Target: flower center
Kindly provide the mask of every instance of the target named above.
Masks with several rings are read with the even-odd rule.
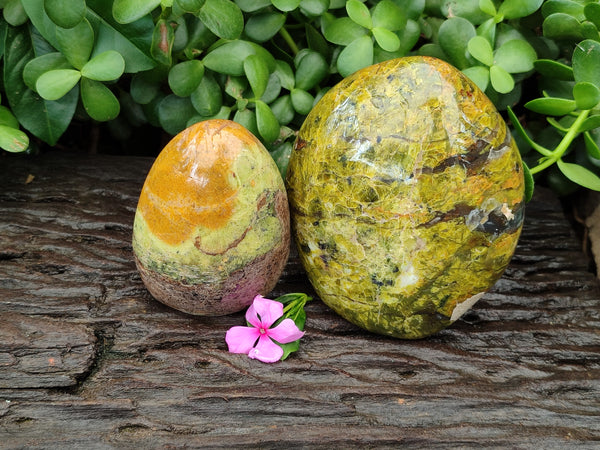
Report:
[[[263,327],[262,326],[259,330],[260,334],[263,335],[267,333],[267,330]]]

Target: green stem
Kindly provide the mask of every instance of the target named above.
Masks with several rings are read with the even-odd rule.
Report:
[[[552,153],[545,158],[540,164],[530,169],[531,174],[536,174],[549,167],[560,159],[567,150],[575,138],[579,135],[580,131],[579,130],[581,125],[589,115],[590,110],[582,110],[580,113],[568,130],[561,141]]]
[[[283,38],[295,56],[299,53],[299,49],[298,47],[289,33],[286,28],[282,26],[279,31],[279,33]]]

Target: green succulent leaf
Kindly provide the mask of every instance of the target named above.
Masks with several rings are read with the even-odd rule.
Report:
[[[401,43],[399,37],[393,32],[385,28],[378,27],[374,27],[372,30],[373,35],[378,45],[384,50],[388,52],[393,52],[397,51],[400,47]]]
[[[600,101],[600,89],[596,85],[589,82],[584,81],[580,81],[575,84],[573,88],[573,95],[578,109],[584,110],[591,109],[597,106]]]
[[[155,61],[166,66],[170,66],[172,62],[172,50],[175,36],[173,28],[169,22],[164,19],[159,19],[155,25],[152,39],[151,54]]]
[[[263,138],[265,142],[270,143],[274,141],[279,137],[280,127],[278,120],[268,105],[264,102],[260,100],[256,102],[256,116],[257,126],[260,136]]]
[[[504,17],[504,19],[515,19],[529,16],[539,9],[544,0],[505,0],[500,5],[498,9],[498,14]]]
[[[372,28],[373,24],[370,12],[365,4],[358,0],[348,0],[346,3],[346,9],[348,16],[356,23],[363,27],[368,29]]]
[[[400,47],[397,52],[398,52],[398,56],[405,56],[410,52],[421,37],[421,31],[420,27],[418,23],[412,20],[408,20],[403,30],[396,32],[400,40]]]
[[[80,70],[90,58],[94,44],[94,32],[90,23],[86,18],[74,27],[66,29],[67,28],[56,27],[56,39],[59,49],[72,66]]]
[[[192,94],[196,90],[204,75],[204,64],[199,60],[191,60],[181,62],[171,67],[168,74],[168,84],[175,95],[182,97],[186,97]]]
[[[0,148],[13,153],[17,153],[25,151],[29,146],[29,137],[22,131],[16,128],[11,127],[4,125],[0,125]]]
[[[220,38],[233,40],[239,38],[244,28],[244,20],[242,11],[236,4],[229,0],[206,0],[204,4],[198,13],[200,19],[206,26],[211,31]]]
[[[595,2],[593,3],[589,3],[585,4],[584,9],[584,14],[587,20],[594,24],[598,30],[600,27],[600,3]]]
[[[259,99],[265,93],[269,78],[269,70],[265,61],[259,56],[255,54],[247,56],[243,63],[244,72],[249,82],[255,98]]]
[[[257,123],[256,114],[254,110],[248,109],[238,110],[234,115],[233,120],[248,129],[253,135],[257,136],[261,136],[257,127]]]
[[[490,68],[490,81],[492,86],[497,92],[505,94],[512,91],[515,85],[514,79],[511,74],[499,65],[492,65]]]
[[[301,0],[299,7],[300,11],[307,17],[317,17],[323,15],[328,9],[330,4],[329,0]]]
[[[31,60],[25,65],[23,72],[23,79],[28,87],[33,90],[36,90],[36,83],[38,78],[44,73],[52,70],[61,69],[71,69],[72,67],[60,52],[53,52],[42,55]]]
[[[243,76],[235,77],[237,76],[228,76],[225,83],[224,88],[224,92],[230,96],[237,101],[241,100],[245,100],[247,105],[247,98],[245,98],[245,94],[248,90],[249,86],[249,83],[247,78]]]
[[[244,31],[246,35],[255,42],[265,42],[272,38],[281,28],[284,24],[286,20],[286,16],[277,12],[265,12],[267,13],[257,14],[252,16],[247,20]]]
[[[337,64],[337,68],[340,74],[344,77],[346,77],[360,69],[373,64],[373,43],[370,36],[363,36],[356,39],[341,51],[338,57]]]
[[[295,84],[295,76],[293,71],[289,65],[285,62],[281,60],[277,60],[276,63],[275,74],[279,79],[282,87],[290,91],[294,88]]]
[[[109,50],[96,56],[87,62],[81,69],[81,73],[84,77],[99,81],[110,81],[118,79],[123,74],[125,67],[125,62],[121,54],[113,50]]]
[[[494,55],[494,63],[510,73],[519,73],[526,72],[534,68],[534,62],[537,57],[536,51],[526,40],[514,39],[506,42],[499,48],[496,51]]]
[[[161,0],[114,0],[112,8],[113,16],[119,23],[126,24],[131,23],[150,13],[161,4]]]
[[[291,122],[294,118],[296,112],[293,106],[290,95],[285,95],[276,99],[270,106],[273,113],[277,119],[280,125],[286,125]]]
[[[194,14],[198,12],[205,2],[205,0],[175,0],[175,2],[179,7],[182,11]],[[271,4],[268,1],[267,4]]]
[[[576,82],[590,82],[600,89],[600,42],[592,40],[585,40],[576,45],[573,55],[572,61],[574,74],[574,78]]]
[[[524,179],[525,185],[524,200],[527,203],[532,199],[534,191],[535,185],[535,181],[531,172],[527,164],[524,161],[522,164],[524,172]]]
[[[276,163],[279,169],[281,176],[285,179],[287,168],[289,164],[289,160],[293,149],[293,144],[290,142],[283,142],[272,149],[270,153],[272,157]]]
[[[273,71],[275,67],[275,61],[272,55],[267,51],[258,45],[249,41],[239,40],[235,40],[226,43],[216,48],[207,54],[203,60],[205,67],[219,73],[236,76],[240,76],[244,74],[243,62],[250,54],[256,54],[262,57],[267,64],[269,71]]]
[[[135,102],[141,105],[149,104],[158,94],[160,90],[160,85],[158,81],[153,79],[145,72],[144,72],[133,75],[130,86],[130,93]]]
[[[490,18],[477,27],[476,31],[478,36],[485,38],[488,42],[492,43],[496,42],[496,38],[497,26],[496,22],[494,18]]]
[[[471,66],[467,58],[467,51],[468,43],[476,34],[475,26],[465,18],[459,17],[452,17],[443,22],[439,29],[438,36],[439,44],[444,52],[449,58],[451,63],[461,70]]]
[[[566,81],[574,81],[574,75],[572,67],[568,66],[567,65],[553,60],[547,59],[540,59],[535,61],[534,62],[534,67],[536,71],[543,75],[548,77]]]
[[[559,40],[563,39],[572,40],[580,40],[582,37],[580,22],[573,16],[563,13],[556,13],[550,15],[544,19],[542,26],[543,30],[543,34],[546,38]]]
[[[562,159],[558,159],[557,165],[561,172],[570,180],[586,188],[596,191],[600,191],[600,178],[595,174],[586,168],[577,164],[564,162]]]
[[[596,25],[588,21],[581,22],[581,33],[584,39],[591,39],[596,41],[600,41],[600,33]]]
[[[179,52],[185,49],[187,45],[189,40],[189,36],[187,16],[181,16],[176,18],[170,23],[174,30],[173,52]]]
[[[186,18],[188,39],[182,51],[186,59],[195,59],[218,41],[218,37],[211,32],[198,18],[188,15]]]
[[[254,12],[264,8],[272,4],[271,0],[235,0],[235,2],[238,6],[244,12]]]
[[[300,4],[301,0],[272,0],[272,4],[278,9],[285,12],[292,11],[296,9],[297,9]]]
[[[361,36],[367,35],[368,31],[363,27],[358,24],[347,17],[343,17],[334,20],[324,26],[324,37],[331,43],[344,46],[348,45],[356,39]]]
[[[474,67],[467,68],[462,71],[465,75],[475,83],[482,91],[486,90],[488,86],[490,81],[490,77],[489,68],[481,66],[472,66]]]
[[[490,66],[494,64],[494,58],[493,49],[489,41],[485,38],[481,36],[475,36],[469,40],[467,48],[470,54],[476,59],[487,66]]]
[[[301,89],[293,89],[290,96],[291,98],[291,102],[293,107],[299,114],[304,115],[308,114],[312,108],[314,103],[314,97],[309,93]]]
[[[576,109],[577,106],[575,101],[569,99],[550,97],[544,97],[532,100],[524,104],[524,106],[532,111],[541,114],[553,116],[562,116],[568,114]]]
[[[216,48],[208,53],[203,60],[205,67],[219,73],[237,76],[241,76],[244,72],[243,67],[243,62],[248,56],[255,53],[247,41],[236,40],[224,44]]]
[[[583,133],[584,137],[584,141],[586,149],[587,154],[591,157],[597,160],[600,160],[600,150],[599,143],[592,135],[591,131],[587,131]]]
[[[423,15],[426,5],[426,0],[394,0],[394,3],[399,6],[405,16],[409,19],[416,21]]]
[[[405,28],[407,21],[407,17],[403,10],[397,4],[390,0],[383,0],[378,2],[373,9],[372,16],[372,21],[373,27],[383,28],[392,31],[398,31]]]
[[[44,5],[45,11],[49,18],[58,26],[65,28],[71,28],[79,24],[84,18],[86,14],[86,5],[85,0],[44,0]]]
[[[186,128],[188,119],[195,114],[195,110],[191,102],[189,97],[182,97],[172,94],[173,95],[168,95],[161,100],[158,106],[158,117],[161,127],[169,134],[174,135]]]
[[[279,81],[279,77],[274,73],[269,74],[269,81],[267,84],[267,89],[265,89],[265,92],[260,99],[265,103],[270,104],[280,97],[281,93],[281,81]]]
[[[479,9],[485,13],[492,16],[496,16],[497,12],[496,7],[493,1],[491,0],[479,0]]]
[[[313,26],[309,23],[306,23],[304,27],[308,48],[313,50],[325,56],[329,56],[332,52],[327,41],[321,33]]]
[[[542,6],[541,10],[544,17],[547,17],[552,14],[559,13],[564,13],[576,18],[579,22],[584,19],[584,6],[580,3],[574,1],[568,0],[546,0]]]
[[[81,72],[73,69],[55,69],[47,72],[39,76],[36,83],[36,89],[39,95],[46,100],[57,100],[61,98],[77,85],[77,84],[81,78]]]
[[[20,124],[14,115],[6,106],[0,105],[0,125],[6,126],[18,129]]]
[[[600,115],[592,115],[586,118],[586,119],[579,128],[579,132],[585,132],[590,131],[599,127],[600,127]]]
[[[210,73],[205,73],[196,90],[192,93],[190,97],[192,104],[197,112],[202,116],[211,116],[218,113],[223,104],[222,90],[218,83]]]
[[[102,83],[98,81],[85,78],[82,78],[80,83],[81,97],[83,105],[85,110],[92,119],[99,121],[108,121],[118,117],[120,110],[120,105],[118,100],[109,88]]]
[[[265,103],[269,104],[276,100],[280,96],[281,92],[281,84],[278,76],[274,73],[270,73],[265,91],[260,99]]]
[[[479,0],[442,0],[440,10],[443,15],[448,18],[455,17],[460,17],[465,19],[475,25],[480,24],[488,18],[487,14],[482,11],[479,6]]]
[[[329,70],[329,66],[325,58],[319,53],[308,49],[301,52],[295,59],[296,68],[295,79],[295,87],[305,90],[310,90],[322,81],[328,74]]]
[[[4,4],[4,8],[2,10],[4,20],[13,27],[17,27],[27,22],[28,17],[22,4],[21,0],[9,0]]]

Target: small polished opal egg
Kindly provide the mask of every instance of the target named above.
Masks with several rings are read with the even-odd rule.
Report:
[[[239,124],[226,120],[208,120],[191,126],[173,138],[157,157],[144,183],[135,215],[132,244],[138,270],[147,289],[160,302],[187,313],[199,315],[221,315],[240,311],[249,305],[257,294],[267,295],[279,279],[288,257],[290,236],[288,203],[282,177],[273,159],[257,138]]]

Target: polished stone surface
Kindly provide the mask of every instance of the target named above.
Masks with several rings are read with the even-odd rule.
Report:
[[[300,131],[288,168],[287,181],[294,230],[302,262],[316,291],[325,303],[345,318],[370,331],[402,338],[418,338],[435,333],[455,321],[500,278],[515,249],[524,217],[524,178],[519,152],[502,118],[493,105],[477,87],[452,66],[434,58],[411,57],[389,61],[366,68],[345,79],[325,95],[308,116]]]
[[[289,210],[284,184],[276,164],[259,140],[237,123],[224,120],[211,120],[195,124],[172,139],[155,161],[144,183],[137,208],[133,231],[133,249],[142,279],[154,297],[168,305],[190,314],[217,315],[238,312],[248,306],[257,294],[267,295],[277,282],[289,255]]]

